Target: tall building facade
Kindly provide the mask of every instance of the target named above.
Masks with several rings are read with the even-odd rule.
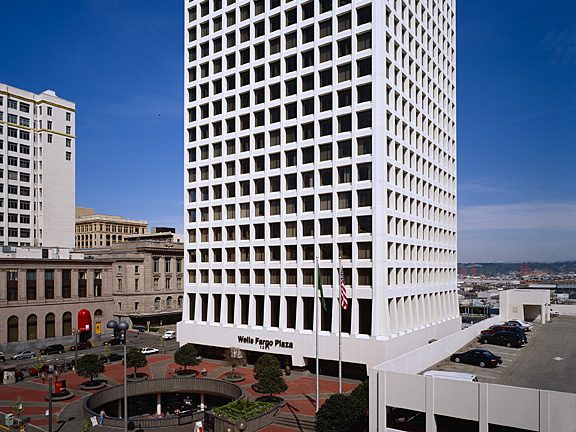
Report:
[[[339,270],[340,264],[349,299],[342,321],[344,361],[372,365],[460,329],[456,281],[456,151],[455,0],[242,0],[186,1],[185,186],[186,271],[183,319],[178,328],[179,341],[291,355],[293,364],[302,365],[315,356],[314,329],[315,263],[317,259],[327,308],[321,312],[320,358],[337,359]]]
[[[58,247],[74,247],[75,164],[75,104],[60,98],[51,90],[36,94],[0,83],[0,243],[7,245]]]

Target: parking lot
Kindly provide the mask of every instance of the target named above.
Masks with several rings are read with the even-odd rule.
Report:
[[[532,331],[527,333],[528,344],[521,348],[511,348],[488,344],[484,345],[475,340],[460,349],[459,353],[475,348],[483,348],[503,358],[503,363],[495,368],[481,368],[477,366],[451,362],[448,358],[427,369],[469,373],[476,375],[479,382],[508,385],[522,387],[576,393],[576,316],[561,316],[555,318],[549,323],[544,325],[535,323]]]

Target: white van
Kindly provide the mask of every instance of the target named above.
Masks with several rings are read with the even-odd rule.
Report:
[[[478,382],[477,376],[472,374],[458,372],[442,371],[427,371],[422,375],[425,376],[436,378],[449,379],[462,381],[473,382]]]

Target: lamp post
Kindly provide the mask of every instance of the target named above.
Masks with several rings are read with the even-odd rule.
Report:
[[[123,350],[123,355],[124,359],[123,366],[124,390],[124,416],[124,432],[128,432],[128,414],[127,391],[127,381],[126,377],[127,359],[127,349],[126,345],[127,341],[127,337],[126,332],[130,325],[125,321],[121,321],[111,320],[107,322],[107,328],[123,332],[124,337]]]
[[[78,360],[78,329],[72,329],[75,339],[75,358],[74,369],[76,369]]]
[[[51,365],[48,373],[44,372],[40,373],[43,380],[48,379],[49,386],[48,401],[48,417],[49,423],[48,428],[48,432],[52,432],[52,411],[53,413],[52,404],[52,399],[53,389],[52,384],[54,377],[56,381],[59,374],[57,370],[55,371]]]

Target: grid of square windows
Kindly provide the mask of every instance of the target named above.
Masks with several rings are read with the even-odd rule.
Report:
[[[455,68],[453,12],[448,1],[440,6],[398,0],[385,11],[384,49],[386,58],[384,104],[383,125],[387,133],[373,144],[373,53],[372,1],[330,1],[260,1],[190,2],[188,9],[187,46],[187,153],[187,230],[190,241],[188,255],[189,282],[200,289],[214,283],[235,287],[261,285],[268,287],[313,285],[309,275],[317,256],[323,271],[343,262],[345,282],[359,298],[373,296],[362,288],[373,288],[373,170],[385,170],[387,218],[382,220],[389,242],[385,249],[389,267],[387,285],[449,285],[455,274]],[[373,146],[384,148],[385,165],[373,166]],[[337,274],[324,277],[326,286],[338,286]]]

